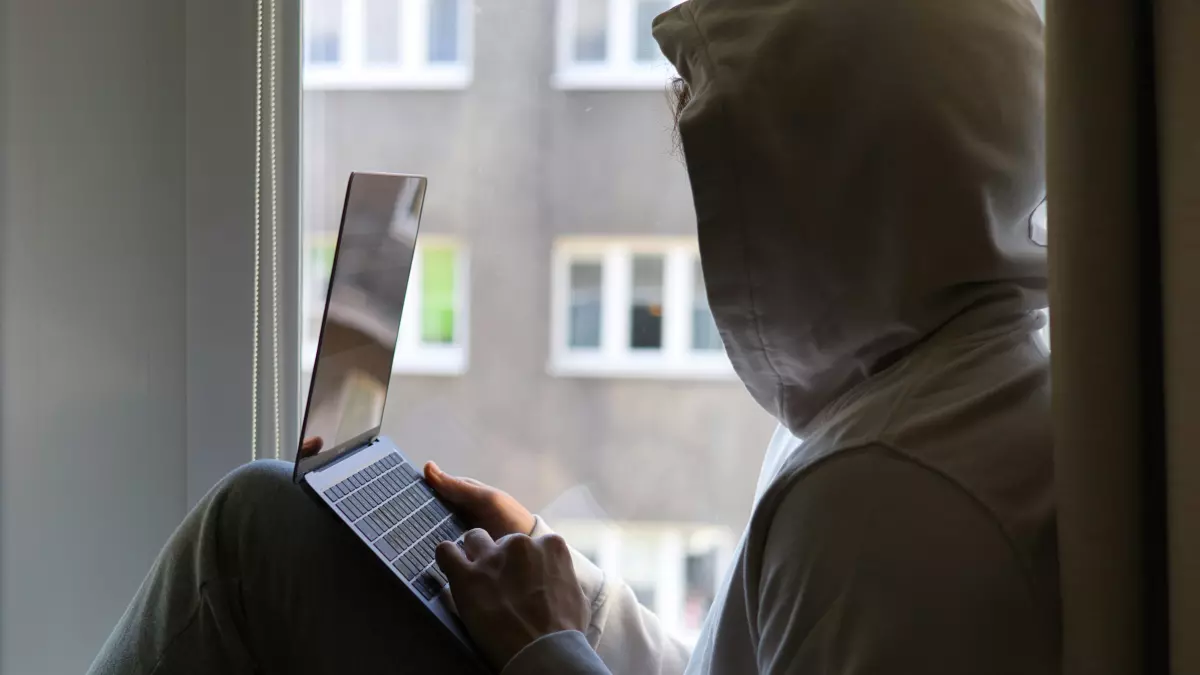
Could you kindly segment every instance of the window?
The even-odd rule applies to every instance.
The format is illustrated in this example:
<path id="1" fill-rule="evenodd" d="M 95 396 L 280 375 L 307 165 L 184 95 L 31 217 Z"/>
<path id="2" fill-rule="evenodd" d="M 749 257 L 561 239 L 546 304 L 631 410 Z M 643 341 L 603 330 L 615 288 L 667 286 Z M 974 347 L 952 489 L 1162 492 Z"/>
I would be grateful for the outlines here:
<path id="1" fill-rule="evenodd" d="M 644 239 L 567 238 L 556 242 L 555 255 L 553 355 L 551 369 L 555 374 L 567 376 L 668 377 L 728 377 L 733 374 L 708 306 L 695 239 Z"/>
<path id="2" fill-rule="evenodd" d="M 693 645 L 698 637 L 705 617 L 715 598 L 722 571 L 732 558 L 735 534 L 727 527 L 677 523 L 654 523 L 566 518 L 552 514 L 546 516 L 553 519 L 556 531 L 574 547 L 607 573 L 617 576 L 630 586 L 639 602 L 655 613 L 667 631 L 686 644 Z"/>
<path id="3" fill-rule="evenodd" d="M 561 88 L 574 89 L 661 89 L 674 72 L 663 56 L 651 32 L 653 19 L 676 4 L 678 0 L 558 0 L 558 54 L 555 84 Z"/>
<path id="4" fill-rule="evenodd" d="M 412 88 L 462 88 L 470 81 L 471 3 L 467 0 L 305 0 L 305 87 L 309 89 Z"/>
<path id="5" fill-rule="evenodd" d="M 467 363 L 466 352 L 466 257 L 461 246 L 449 239 L 439 239 L 436 235 L 422 240 L 415 255 L 406 294 L 393 372 L 410 374 L 457 375 L 465 371 Z M 331 234 L 307 237 L 305 268 L 305 307 L 304 362 L 309 368 L 315 355 L 337 235 Z"/>

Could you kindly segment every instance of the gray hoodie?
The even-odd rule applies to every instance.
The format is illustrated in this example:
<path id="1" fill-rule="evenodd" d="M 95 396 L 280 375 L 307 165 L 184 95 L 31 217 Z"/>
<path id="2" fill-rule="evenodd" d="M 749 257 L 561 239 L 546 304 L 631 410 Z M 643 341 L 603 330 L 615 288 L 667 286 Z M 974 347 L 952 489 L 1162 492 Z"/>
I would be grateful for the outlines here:
<path id="1" fill-rule="evenodd" d="M 594 607 L 588 632 L 549 635 L 528 647 L 505 668 L 506 675 L 549 673 L 873 674 L 878 673 L 1057 673 L 1059 640 L 1048 351 L 1039 336 L 1046 297 L 1046 255 L 1029 237 L 1034 213 L 1044 200 L 1042 23 L 1029 0 L 689 0 L 655 20 L 655 37 L 694 93 L 679 123 L 698 219 L 699 241 L 709 300 L 730 358 L 751 395 L 781 423 L 762 464 L 756 507 L 691 659 L 625 587 L 577 556 L 577 571 Z"/>

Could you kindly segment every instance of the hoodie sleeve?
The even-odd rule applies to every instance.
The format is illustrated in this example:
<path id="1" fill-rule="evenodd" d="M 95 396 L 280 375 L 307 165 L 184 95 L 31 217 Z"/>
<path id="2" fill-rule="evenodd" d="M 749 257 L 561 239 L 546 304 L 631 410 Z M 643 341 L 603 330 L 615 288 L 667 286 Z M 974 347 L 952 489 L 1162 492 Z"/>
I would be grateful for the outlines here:
<path id="1" fill-rule="evenodd" d="M 999 523 L 960 487 L 942 475 L 883 449 L 868 449 L 833 458 L 798 480 L 783 497 L 767 532 L 756 599 L 758 673 L 762 675 L 879 675 L 899 673 L 1000 675 L 1057 673 L 1056 651 L 1046 625 L 1047 611 L 1037 605 L 1022 567 Z"/>
<path id="2" fill-rule="evenodd" d="M 655 615 L 638 603 L 631 588 L 619 580 L 606 578 L 605 573 L 579 552 L 572 550 L 575 570 L 585 594 L 591 602 L 592 617 L 585 636 L 571 631 L 544 637 L 525 648 L 504 670 L 504 675 L 539 675 L 543 673 L 570 675 L 592 675 L 600 673 L 648 675 L 677 675 L 683 672 L 689 657 L 689 649 L 669 635 Z M 531 536 L 537 537 L 553 532 L 539 516 Z M 580 649 L 585 642 L 596 651 Z"/>

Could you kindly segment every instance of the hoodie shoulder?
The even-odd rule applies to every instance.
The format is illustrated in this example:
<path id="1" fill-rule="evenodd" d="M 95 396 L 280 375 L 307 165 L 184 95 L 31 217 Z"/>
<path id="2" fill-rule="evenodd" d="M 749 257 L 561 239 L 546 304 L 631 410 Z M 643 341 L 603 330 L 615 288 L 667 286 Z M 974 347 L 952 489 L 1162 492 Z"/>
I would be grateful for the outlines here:
<path id="1" fill-rule="evenodd" d="M 873 446 L 833 456 L 789 485 L 768 523 L 759 523 L 761 546 L 749 548 L 746 570 L 750 618 L 757 636 L 759 672 L 782 673 L 823 672 L 1054 673 L 1057 662 L 1057 635 L 1051 609 L 1041 605 L 1016 548 L 992 514 L 953 481 L 883 447 Z"/>

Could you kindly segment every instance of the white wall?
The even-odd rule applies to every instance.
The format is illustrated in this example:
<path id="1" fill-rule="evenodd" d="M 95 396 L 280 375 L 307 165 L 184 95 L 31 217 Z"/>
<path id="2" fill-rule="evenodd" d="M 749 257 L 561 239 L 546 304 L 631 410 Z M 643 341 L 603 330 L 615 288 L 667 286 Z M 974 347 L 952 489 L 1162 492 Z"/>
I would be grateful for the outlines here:
<path id="1" fill-rule="evenodd" d="M 186 456 L 185 51 L 184 0 L 0 0 L 0 168 L 0 673 L 7 675 L 82 673 L 135 590 L 160 546 L 182 517 L 186 502 Z"/>

